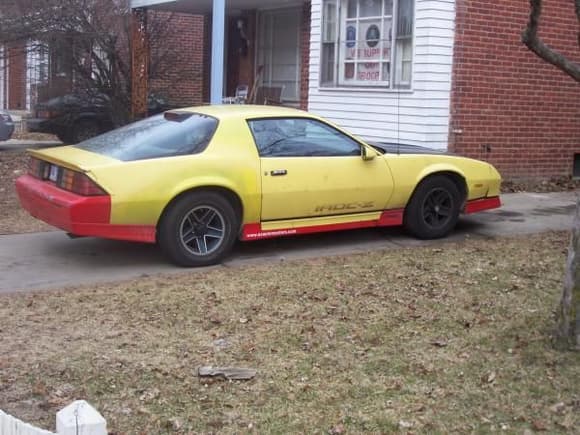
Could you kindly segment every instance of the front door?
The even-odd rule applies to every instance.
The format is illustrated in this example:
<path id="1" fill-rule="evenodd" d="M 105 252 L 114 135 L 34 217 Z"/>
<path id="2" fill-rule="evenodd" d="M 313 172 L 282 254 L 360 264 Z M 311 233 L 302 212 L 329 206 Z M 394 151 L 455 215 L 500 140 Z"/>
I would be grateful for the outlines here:
<path id="1" fill-rule="evenodd" d="M 357 142 L 334 128 L 320 121 L 302 118 L 269 118 L 249 122 L 261 158 L 262 198 L 261 222 L 269 221 L 352 214 L 384 210 L 393 189 L 390 171 L 384 159 L 378 158 L 366 161 L 361 158 L 361 145 Z"/>
<path id="2" fill-rule="evenodd" d="M 301 12 L 300 8 L 260 11 L 257 40 L 257 66 L 264 66 L 260 83 L 264 86 L 281 88 L 281 98 L 284 102 L 298 104 L 300 97 L 300 32 Z"/>

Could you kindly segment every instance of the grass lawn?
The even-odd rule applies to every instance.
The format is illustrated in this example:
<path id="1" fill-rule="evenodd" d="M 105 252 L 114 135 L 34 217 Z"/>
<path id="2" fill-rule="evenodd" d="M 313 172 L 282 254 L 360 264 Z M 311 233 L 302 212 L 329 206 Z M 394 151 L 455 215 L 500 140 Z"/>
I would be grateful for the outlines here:
<path id="1" fill-rule="evenodd" d="M 567 237 L 563 232 L 495 240 L 469 240 L 456 244 L 299 261 L 151 277 L 122 283 L 23 295 L 11 295 L 0 297 L 0 409 L 40 426 L 53 429 L 55 411 L 79 397 L 91 402 L 107 419 L 109 430 L 116 434 L 201 433 L 353 433 L 372 432 L 457 433 L 493 431 L 571 433 L 580 428 L 580 358 L 578 353 L 554 351 L 549 341 L 553 310 L 560 295 Z M 196 368 L 203 365 L 248 367 L 259 370 L 253 381 L 231 381 L 197 378 Z"/>

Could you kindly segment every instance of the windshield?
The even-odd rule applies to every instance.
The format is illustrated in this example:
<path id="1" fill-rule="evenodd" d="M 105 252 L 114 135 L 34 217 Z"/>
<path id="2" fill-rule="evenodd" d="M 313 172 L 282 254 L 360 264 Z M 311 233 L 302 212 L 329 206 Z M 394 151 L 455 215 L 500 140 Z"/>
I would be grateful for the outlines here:
<path id="1" fill-rule="evenodd" d="M 199 153 L 206 148 L 217 127 L 217 119 L 208 116 L 189 112 L 177 112 L 173 111 L 154 116 L 131 124 L 79 143 L 75 147 L 124 161 L 129 161 L 181 155 Z"/>

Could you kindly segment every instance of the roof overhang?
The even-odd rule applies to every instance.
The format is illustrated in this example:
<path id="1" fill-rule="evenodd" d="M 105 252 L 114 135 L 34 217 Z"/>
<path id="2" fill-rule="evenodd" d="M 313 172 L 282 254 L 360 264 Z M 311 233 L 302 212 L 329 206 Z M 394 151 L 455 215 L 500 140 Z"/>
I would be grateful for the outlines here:
<path id="1" fill-rule="evenodd" d="M 195 14 L 207 14 L 212 12 L 213 0 L 131 0 L 131 8 L 145 8 L 173 12 Z M 304 0 L 227 0 L 226 5 L 227 12 L 231 14 L 237 11 L 256 9 L 277 8 L 297 6 L 302 4 Z"/>

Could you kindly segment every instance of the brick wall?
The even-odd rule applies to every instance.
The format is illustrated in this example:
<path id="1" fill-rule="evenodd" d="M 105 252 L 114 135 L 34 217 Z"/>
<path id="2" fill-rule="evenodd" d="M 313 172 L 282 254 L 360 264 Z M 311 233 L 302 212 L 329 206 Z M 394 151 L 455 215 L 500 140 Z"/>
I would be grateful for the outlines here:
<path id="1" fill-rule="evenodd" d="M 301 46 L 300 49 L 301 62 L 300 66 L 301 68 L 300 95 L 300 108 L 304 110 L 308 109 L 309 77 L 310 44 L 311 16 L 311 2 L 309 0 L 303 4 L 302 13 L 300 41 Z"/>
<path id="2" fill-rule="evenodd" d="M 26 110 L 26 42 L 10 43 L 6 48 L 6 59 L 8 74 L 8 81 L 7 85 L 8 91 L 8 103 L 7 108 L 11 110 Z"/>
<path id="3" fill-rule="evenodd" d="M 460 154 L 484 159 L 496 165 L 505 178 L 542 178 L 571 175 L 574 153 L 580 153 L 580 85 L 563 73 L 535 56 L 520 41 L 528 16 L 528 2 L 523 0 L 456 0 L 457 14 L 451 108 L 450 149 Z M 577 43 L 578 24 L 574 13 L 573 2 L 566 0 L 546 0 L 539 34 L 550 45 L 576 61 L 580 60 Z"/>
<path id="4" fill-rule="evenodd" d="M 155 41 L 151 41 L 151 51 L 152 57 L 163 58 L 156 73 L 149 71 L 155 75 L 150 77 L 149 86 L 150 92 L 156 93 L 165 97 L 172 105 L 181 106 L 187 106 L 198 105 L 207 100 L 204 96 L 206 92 L 206 68 L 209 69 L 209 65 L 205 60 L 205 51 L 208 46 L 207 35 L 204 24 L 205 20 L 204 16 L 185 14 L 172 14 L 170 25 L 171 32 L 163 40 L 163 44 L 156 45 Z M 164 12 L 150 11 L 149 20 L 166 20 L 169 15 Z"/>

